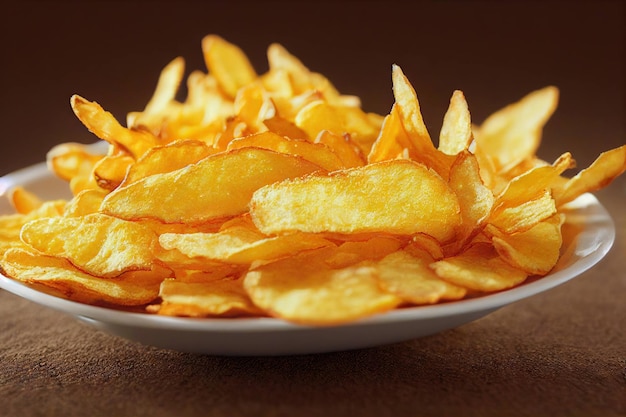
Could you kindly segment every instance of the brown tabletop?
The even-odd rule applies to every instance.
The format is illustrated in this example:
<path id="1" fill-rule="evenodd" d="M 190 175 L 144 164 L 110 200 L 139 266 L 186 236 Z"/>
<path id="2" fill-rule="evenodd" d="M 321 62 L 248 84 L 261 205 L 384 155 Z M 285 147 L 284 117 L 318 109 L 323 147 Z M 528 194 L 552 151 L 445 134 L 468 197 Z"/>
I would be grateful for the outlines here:
<path id="1" fill-rule="evenodd" d="M 360 95 L 366 108 L 382 114 L 390 110 L 391 63 L 400 64 L 418 92 L 427 124 L 437 133 L 452 90 L 464 89 L 475 121 L 532 90 L 552 83 L 562 91 L 559 108 L 546 128 L 540 155 L 549 161 L 568 149 L 583 168 L 602 151 L 624 144 L 624 2 L 436 2 L 404 6 L 400 1 L 319 3 L 241 2 L 209 6 L 198 3 L 113 2 L 96 4 L 25 2 L 9 6 L 2 31 L 4 49 L 0 175 L 44 159 L 46 150 L 59 142 L 94 140 L 74 118 L 67 101 L 76 92 L 98 102 L 122 120 L 127 112 L 141 109 L 150 96 L 160 68 L 176 55 L 184 55 L 190 69 L 203 68 L 199 40 L 208 33 L 217 33 L 242 47 L 263 72 L 266 46 L 273 41 L 281 43 L 312 68 L 327 75 L 343 92 Z M 613 249 L 598 265 L 566 284 L 503 308 L 479 320 L 438 334 L 397 344 L 352 351 L 286 357 L 222 357 L 163 350 L 108 335 L 69 316 L 0 290 L 0 416 L 332 416 L 626 416 L 626 176 L 595 195 L 614 218 L 617 234 Z"/>

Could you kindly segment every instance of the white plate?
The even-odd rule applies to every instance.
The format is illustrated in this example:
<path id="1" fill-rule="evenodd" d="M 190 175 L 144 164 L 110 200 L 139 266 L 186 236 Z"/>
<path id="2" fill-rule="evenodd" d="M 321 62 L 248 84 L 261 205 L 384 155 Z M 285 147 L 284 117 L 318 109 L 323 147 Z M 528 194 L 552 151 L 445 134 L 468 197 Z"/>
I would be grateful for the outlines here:
<path id="1" fill-rule="evenodd" d="M 297 325 L 269 318 L 221 319 L 200 319 L 167 317 L 125 312 L 73 302 L 50 295 L 0 275 L 0 287 L 26 299 L 69 314 L 106 332 L 149 345 L 183 351 L 222 355 L 281 355 L 318 353 L 370 347 L 404 341 L 440 332 L 477 319 L 506 305 L 547 290 L 574 278 L 600 261 L 613 245 L 615 230 L 611 217 L 593 195 L 585 194 L 571 204 L 576 208 L 567 221 L 577 223 L 583 228 L 574 241 L 566 245 L 561 261 L 549 275 L 537 280 L 531 280 L 516 288 L 482 297 L 428 306 L 423 306 L 397 310 L 345 325 L 330 327 L 313 327 Z M 18 183 L 48 199 L 69 197 L 67 184 L 51 175 L 44 164 L 38 164 L 0 178 L 0 215 L 13 212 L 5 193 Z"/>

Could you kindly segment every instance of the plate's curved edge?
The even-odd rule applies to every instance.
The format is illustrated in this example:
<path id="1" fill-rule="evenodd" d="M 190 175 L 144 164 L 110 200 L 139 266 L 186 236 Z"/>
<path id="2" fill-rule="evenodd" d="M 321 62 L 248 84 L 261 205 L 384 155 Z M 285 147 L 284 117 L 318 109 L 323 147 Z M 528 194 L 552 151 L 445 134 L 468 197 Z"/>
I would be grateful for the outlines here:
<path id="1" fill-rule="evenodd" d="M 578 259 L 574 263 L 544 277 L 508 290 L 475 298 L 432 305 L 413 307 L 395 310 L 347 324 L 351 326 L 364 326 L 389 322 L 426 320 L 436 318 L 493 310 L 555 287 L 575 277 L 591 268 L 607 255 L 615 240 L 615 225 L 610 215 L 594 195 L 586 194 L 578 198 L 572 206 L 577 210 L 589 210 L 593 215 L 596 224 L 595 229 L 596 246 Z M 0 274 L 0 287 L 14 294 L 47 307 L 80 317 L 129 326 L 142 326 L 148 328 L 166 328 L 171 329 L 183 327 L 188 330 L 199 331 L 217 330 L 225 332 L 261 332 L 269 330 L 280 331 L 300 330 L 312 326 L 304 326 L 268 317 L 232 319 L 201 319 L 159 316 L 141 313 L 128 312 L 84 304 L 50 295 Z M 0 178 L 0 196 L 2 196 L 2 184 L 12 187 L 23 182 L 31 182 L 51 175 L 44 162 L 14 172 Z"/>

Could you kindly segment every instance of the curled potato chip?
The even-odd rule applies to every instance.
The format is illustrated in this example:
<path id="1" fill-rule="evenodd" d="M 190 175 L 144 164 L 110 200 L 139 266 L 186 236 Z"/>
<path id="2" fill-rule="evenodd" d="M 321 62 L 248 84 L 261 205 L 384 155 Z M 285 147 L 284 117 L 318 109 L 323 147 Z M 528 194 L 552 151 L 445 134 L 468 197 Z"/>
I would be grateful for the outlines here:
<path id="1" fill-rule="evenodd" d="M 25 224 L 21 230 L 21 238 L 26 244 L 39 251 L 51 255 L 65 258 L 81 270 L 96 276 L 107 277 L 115 277 L 126 271 L 137 270 L 151 270 L 154 261 L 157 242 L 157 237 L 152 230 L 138 223 L 126 221 L 98 213 L 77 217 L 52 217 L 33 220 Z"/>
<path id="2" fill-rule="evenodd" d="M 227 150 L 239 149 L 247 147 L 255 147 L 272 150 L 278 152 L 298 156 L 303 158 L 319 166 L 327 171 L 335 171 L 346 167 L 334 152 L 325 145 L 320 143 L 314 143 L 304 140 L 293 139 L 281 136 L 271 132 L 265 132 L 234 139 L 228 144 Z"/>
<path id="3" fill-rule="evenodd" d="M 258 148 L 245 148 L 210 156 L 195 164 L 167 173 L 152 175 L 111 192 L 104 200 L 101 207 L 102 212 L 125 219 L 134 220 L 147 218 L 159 220 L 168 223 L 182 223 L 197 224 L 244 213 L 248 210 L 248 204 L 254 191 L 263 186 L 287 178 L 299 177 L 322 169 L 316 165 L 298 157 Z M 241 166 L 247 167 L 242 171 Z"/>
<path id="4" fill-rule="evenodd" d="M 527 230 L 511 234 L 502 233 L 496 228 L 488 227 L 487 232 L 491 234 L 494 247 L 503 260 L 511 265 L 524 271 L 530 275 L 545 275 L 555 266 L 559 258 L 563 240 L 561 229 L 564 219 L 562 214 L 557 214 L 552 217 L 538 223 Z"/>
<path id="5" fill-rule="evenodd" d="M 224 278 L 207 282 L 185 282 L 173 279 L 167 279 L 162 282 L 159 293 L 162 301 L 156 310 L 158 314 L 193 317 L 236 317 L 252 315 L 258 316 L 264 315 L 263 311 L 254 305 L 243 288 L 241 279 Z"/>
<path id="6" fill-rule="evenodd" d="M 248 272 L 244 279 L 244 287 L 254 304 L 273 316 L 299 323 L 315 325 L 334 325 L 352 321 L 395 308 L 402 302 L 400 298 L 384 291 L 379 286 L 375 268 L 366 266 L 354 265 L 338 269 L 332 269 L 322 261 L 296 257 L 292 257 L 262 266 Z"/>
<path id="7" fill-rule="evenodd" d="M 449 155 L 456 155 L 463 151 L 468 149 L 473 139 L 471 119 L 467 103 L 464 94 L 459 90 L 455 90 L 450 101 L 449 107 L 445 115 L 440 133 L 438 149 L 442 152 Z"/>
<path id="8" fill-rule="evenodd" d="M 246 56 L 240 48 L 233 44 L 216 35 L 209 35 L 202 39 L 202 48 L 206 65 L 211 75 L 213 75 L 221 88 L 229 96 L 234 98 L 239 90 L 252 82 L 256 79 L 257 75 L 253 67 Z"/>
<path id="9" fill-rule="evenodd" d="M 390 254 L 375 264 L 376 269 L 383 289 L 400 297 L 406 302 L 413 304 L 432 304 L 444 300 L 462 299 L 468 291 L 463 287 L 458 286 L 441 279 L 429 266 L 434 260 L 426 251 L 414 251 L 410 254 L 405 251 L 397 251 Z"/>
<path id="10" fill-rule="evenodd" d="M 549 86 L 544 88 L 531 92 L 518 101 L 506 106 L 490 115 L 477 129 L 476 138 L 476 153 L 485 155 L 494 162 L 497 171 L 508 171 L 523 161 L 533 157 L 540 144 L 543 127 L 556 108 L 558 101 L 559 90 L 555 87 Z"/>
<path id="11" fill-rule="evenodd" d="M 490 243 L 478 243 L 473 245 L 461 254 L 432 263 L 431 266 L 437 275 L 443 279 L 455 285 L 476 291 L 491 292 L 510 288 L 520 284 L 527 279 L 528 274 L 520 269 L 511 266 L 502 259 Z"/>
<path id="12" fill-rule="evenodd" d="M 33 193 L 21 186 L 17 186 L 10 190 L 10 200 L 11 204 L 18 214 L 27 214 L 37 209 L 42 206 L 43 202 L 37 195 Z"/>
<path id="13" fill-rule="evenodd" d="M 250 203 L 250 210 L 253 221 L 262 232 L 268 234 L 298 231 L 308 232 L 355 233 L 382 232 L 393 234 L 403 234 L 426 233 L 442 241 L 452 238 L 456 227 L 460 224 L 459 204 L 456 196 L 444 181 L 436 174 L 419 164 L 405 160 L 382 162 L 342 171 L 325 176 L 314 176 L 271 184 L 255 192 Z M 423 198 L 414 198 L 412 192 L 386 194 L 388 187 L 399 190 L 416 190 Z M 371 198 L 372 195 L 386 195 L 385 199 Z M 430 198 L 437 198 L 438 205 L 430 204 Z"/>
<path id="14" fill-rule="evenodd" d="M 106 278 L 94 276 L 78 269 L 65 259 L 18 248 L 11 248 L 5 252 L 2 261 L 2 270 L 9 276 L 17 280 L 30 284 L 40 284 L 56 289 L 57 293 L 73 300 L 90 304 L 99 304 L 104 303 L 123 306 L 137 306 L 146 304 L 154 300 L 158 295 L 160 283 L 167 275 L 169 271 L 157 267 L 153 270 L 123 274 L 116 278 Z"/>

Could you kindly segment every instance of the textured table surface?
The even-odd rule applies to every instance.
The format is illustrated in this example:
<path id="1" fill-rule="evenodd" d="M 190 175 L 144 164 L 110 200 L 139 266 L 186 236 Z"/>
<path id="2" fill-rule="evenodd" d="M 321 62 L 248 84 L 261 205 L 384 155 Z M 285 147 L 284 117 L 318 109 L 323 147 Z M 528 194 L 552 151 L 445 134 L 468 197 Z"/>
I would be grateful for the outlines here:
<path id="1" fill-rule="evenodd" d="M 387 112 L 391 104 L 390 64 L 399 62 L 419 93 L 426 120 L 436 133 L 453 88 L 464 89 L 476 121 L 535 88 L 554 83 L 561 89 L 561 105 L 546 129 L 540 153 L 548 160 L 569 149 L 584 168 L 602 151 L 624 144 L 624 2 L 426 2 L 403 12 L 399 1 L 372 2 L 366 7 L 357 2 L 307 3 L 297 10 L 275 2 L 232 2 L 211 8 L 198 3 L 113 2 L 103 5 L 16 2 L 8 10 L 3 32 L 3 85 L 0 175 L 44 159 L 46 150 L 58 142 L 93 140 L 69 110 L 68 97 L 76 92 L 100 103 L 119 117 L 146 104 L 161 66 L 179 54 L 190 58 L 190 70 L 201 64 L 200 38 L 209 33 L 219 33 L 251 52 L 253 61 L 260 63 L 269 40 L 283 43 L 306 63 L 328 76 L 347 92 L 360 95 L 373 112 Z M 616 221 L 617 239 L 611 251 L 597 266 L 564 285 L 501 309 L 477 321 L 432 336 L 393 345 L 346 352 L 286 357 L 221 357 L 182 353 L 144 346 L 108 335 L 68 316 L 0 290 L 0 416 L 338 416 L 626 416 L 626 178 L 621 178 L 596 195 Z"/>

